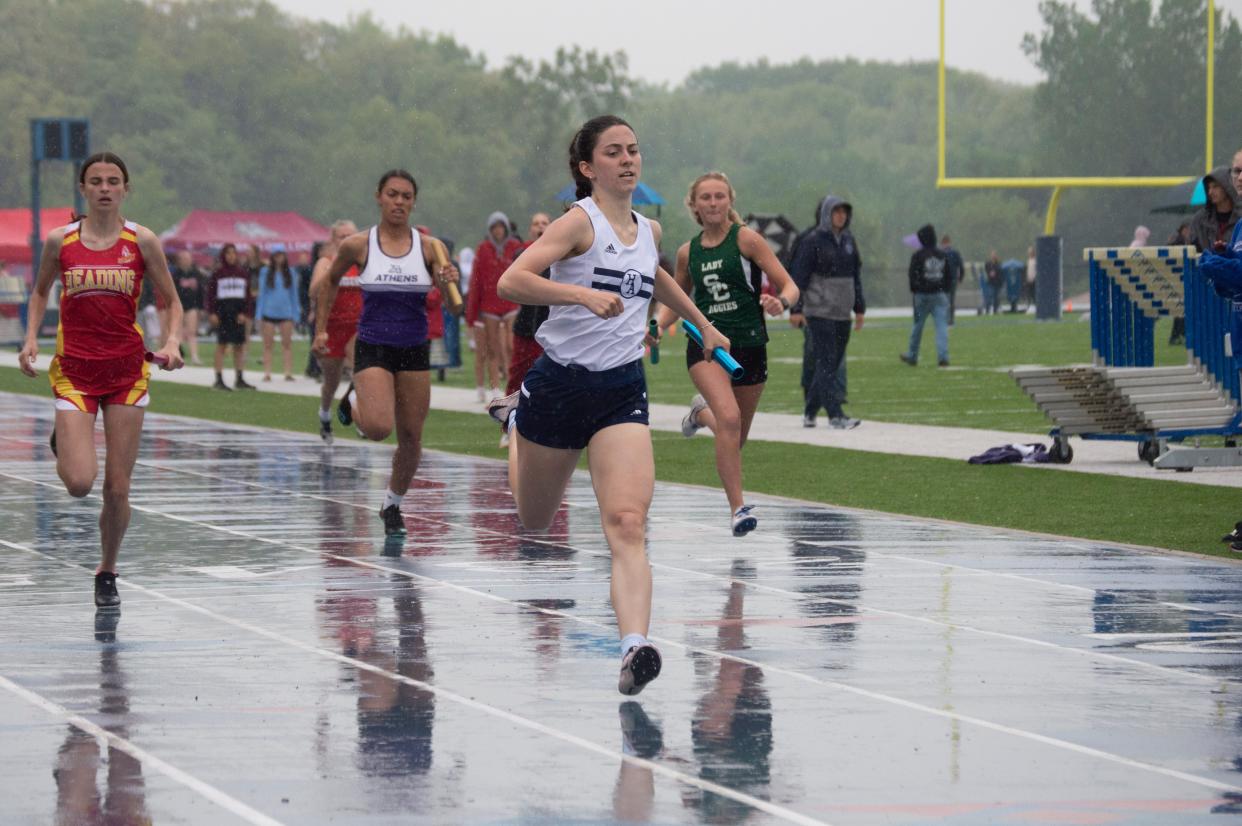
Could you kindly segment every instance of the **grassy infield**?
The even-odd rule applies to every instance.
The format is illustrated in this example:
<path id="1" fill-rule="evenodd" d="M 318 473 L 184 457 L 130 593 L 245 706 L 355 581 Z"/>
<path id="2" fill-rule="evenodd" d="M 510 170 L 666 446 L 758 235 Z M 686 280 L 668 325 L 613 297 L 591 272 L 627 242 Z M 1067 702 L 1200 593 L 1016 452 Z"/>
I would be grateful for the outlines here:
<path id="1" fill-rule="evenodd" d="M 747 490 L 846 506 L 1228 556 L 1218 539 L 1242 514 L 1237 489 L 1007 467 L 975 467 L 959 461 L 889 455 L 771 442 L 752 442 L 744 452 Z M 1063 364 L 1086 361 L 1089 356 L 1089 327 L 1073 317 L 1059 324 L 1038 324 L 1024 317 L 960 317 L 951 334 L 952 370 L 936 369 L 930 329 L 924 335 L 923 364 L 913 370 L 897 361 L 909 331 L 908 321 L 876 319 L 851 339 L 848 412 L 865 420 L 1042 432 L 1050 425 L 1004 372 L 1007 366 L 1026 363 Z M 262 393 L 237 396 L 195 387 L 163 385 L 154 399 L 153 411 L 315 433 L 317 424 L 310 399 Z M 659 480 L 717 485 L 711 440 L 706 438 L 687 440 L 677 434 L 653 432 Z M 424 441 L 430 448 L 500 458 L 494 425 L 485 416 L 431 411 Z M 799 370 L 802 334 L 774 324 L 770 348 L 770 380 L 760 409 L 772 412 L 800 412 Z M 684 369 L 682 338 L 666 340 L 662 364 L 648 370 L 651 400 L 664 403 L 685 403 L 694 391 Z M 0 390 L 48 395 L 46 379 L 28 380 L 13 368 L 0 369 Z M 1159 347 L 1157 363 L 1182 363 L 1185 351 Z M 448 385 L 473 386 L 471 370 L 450 371 Z M 257 379 L 258 346 L 252 346 L 248 379 Z M 306 344 L 296 345 L 294 365 L 305 366 Z M 209 364 L 213 348 L 205 345 L 202 356 Z"/>

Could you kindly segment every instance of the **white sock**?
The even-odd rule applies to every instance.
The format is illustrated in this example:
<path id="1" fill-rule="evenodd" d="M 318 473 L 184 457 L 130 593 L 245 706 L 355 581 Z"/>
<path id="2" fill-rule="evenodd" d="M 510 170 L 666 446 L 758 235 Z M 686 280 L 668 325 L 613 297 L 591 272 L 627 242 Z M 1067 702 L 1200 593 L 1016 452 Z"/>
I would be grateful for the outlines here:
<path id="1" fill-rule="evenodd" d="M 624 636 L 620 643 L 621 652 L 622 658 L 632 647 L 639 647 L 650 644 L 648 640 L 643 634 L 632 633 Z"/>
<path id="2" fill-rule="evenodd" d="M 357 401 L 357 394 L 356 390 L 352 390 L 348 393 L 347 397 L 351 410 L 356 409 Z"/>
<path id="3" fill-rule="evenodd" d="M 403 496 L 395 493 L 390 490 L 386 490 L 385 494 L 384 507 L 385 509 L 391 506 L 395 505 L 399 507 L 402 501 Z"/>
<path id="4" fill-rule="evenodd" d="M 506 430 L 512 430 L 515 426 L 517 411 L 516 407 L 514 410 L 510 411 L 507 422 Z"/>
<path id="5" fill-rule="evenodd" d="M 322 423 L 327 423 L 331 421 L 331 414 L 330 410 L 322 407 L 319 411 L 319 418 Z"/>

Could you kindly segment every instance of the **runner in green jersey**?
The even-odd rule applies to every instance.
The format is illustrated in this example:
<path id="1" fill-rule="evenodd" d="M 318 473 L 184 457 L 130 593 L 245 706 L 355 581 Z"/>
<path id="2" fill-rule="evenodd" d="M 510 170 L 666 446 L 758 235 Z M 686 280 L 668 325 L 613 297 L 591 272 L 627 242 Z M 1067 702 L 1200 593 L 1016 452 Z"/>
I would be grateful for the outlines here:
<path id="1" fill-rule="evenodd" d="M 703 232 L 677 250 L 675 280 L 693 298 L 697 307 L 732 344 L 730 352 L 744 367 L 744 376 L 734 381 L 704 356 L 703 350 L 692 342 L 687 342 L 687 367 L 698 392 L 681 427 L 687 438 L 705 426 L 715 434 L 716 466 L 729 502 L 734 535 L 743 537 L 758 525 L 752 506 L 743 503 L 741 449 L 746 439 L 767 378 L 766 348 L 767 334 L 763 313 L 778 317 L 798 299 L 800 292 L 763 237 L 743 225 L 733 206 L 736 195 L 725 174 L 712 171 L 694 180 L 685 203 Z M 676 321 L 677 315 L 665 306 L 657 319 L 661 331 Z M 760 292 L 765 273 L 777 295 Z"/>

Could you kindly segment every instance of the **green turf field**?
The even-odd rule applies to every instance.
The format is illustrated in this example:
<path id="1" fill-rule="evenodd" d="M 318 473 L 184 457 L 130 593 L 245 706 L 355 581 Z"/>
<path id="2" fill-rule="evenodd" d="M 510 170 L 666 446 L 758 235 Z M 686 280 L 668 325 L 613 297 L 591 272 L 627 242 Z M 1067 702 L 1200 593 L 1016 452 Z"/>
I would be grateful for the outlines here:
<path id="1" fill-rule="evenodd" d="M 1033 317 L 1007 315 L 979 317 L 972 312 L 960 314 L 950 334 L 950 369 L 936 368 L 932 324 L 925 328 L 921 364 L 913 369 L 898 361 L 897 354 L 905 349 L 910 329 L 909 319 L 878 319 L 867 322 L 862 330 L 852 334 L 848 350 L 849 414 L 867 420 L 1029 432 L 1046 431 L 1051 425 L 1006 373 L 1010 366 L 1025 364 L 1058 365 L 1090 361 L 1090 330 L 1079 314 L 1068 315 L 1061 323 L 1036 322 Z M 769 379 L 760 409 L 767 412 L 802 413 L 800 378 L 803 334 L 780 319 L 770 323 Z M 663 340 L 661 364 L 647 369 L 650 398 L 656 403 L 685 404 L 695 392 L 684 365 L 685 336 L 679 335 Z M 464 367 L 446 371 L 445 384 L 465 388 L 474 387 L 473 352 L 463 346 Z M 1167 322 L 1157 329 L 1157 364 L 1184 363 L 1185 349 L 1167 346 Z M 255 340 L 249 347 L 247 375 L 252 382 L 261 374 L 261 345 Z M 294 372 L 300 375 L 307 362 L 308 341 L 294 341 Z M 204 342 L 200 349 L 204 362 L 210 365 L 215 345 Z M 280 379 L 279 350 L 274 356 L 276 378 Z M 226 376 L 231 376 L 231 361 L 226 360 Z"/>
<path id="2" fill-rule="evenodd" d="M 769 442 L 752 442 L 745 451 L 747 490 L 860 508 L 1229 556 L 1217 540 L 1242 514 L 1237 489 L 1011 467 L 975 467 L 961 461 L 911 457 Z M 1037 430 L 1048 426 L 1002 370 L 1017 363 L 1059 364 L 1085 360 L 1090 331 L 1074 318 L 1061 323 L 1038 323 L 1021 317 L 960 318 L 950 338 L 954 369 L 941 370 L 933 366 L 906 367 L 895 358 L 908 332 L 908 323 L 895 320 L 870 323 L 851 341 L 850 413 L 887 421 Z M 153 401 L 153 411 L 314 433 L 317 423 L 309 398 L 271 394 L 225 394 L 198 387 L 162 385 Z M 659 480 L 717 486 L 711 440 L 653 431 Z M 500 458 L 495 425 L 483 415 L 431 411 L 424 439 L 430 448 Z M 773 328 L 772 374 L 764 409 L 797 412 L 801 333 Z M 679 353 L 684 339 L 676 339 L 659 366 L 649 371 L 653 401 L 677 403 L 692 393 Z M 47 378 L 27 379 L 14 368 L 0 368 L 0 390 L 48 395 Z M 1185 354 L 1163 346 L 1157 353 L 1160 363 L 1178 363 Z M 471 387 L 474 377 L 461 370 L 449 372 L 449 384 Z"/>

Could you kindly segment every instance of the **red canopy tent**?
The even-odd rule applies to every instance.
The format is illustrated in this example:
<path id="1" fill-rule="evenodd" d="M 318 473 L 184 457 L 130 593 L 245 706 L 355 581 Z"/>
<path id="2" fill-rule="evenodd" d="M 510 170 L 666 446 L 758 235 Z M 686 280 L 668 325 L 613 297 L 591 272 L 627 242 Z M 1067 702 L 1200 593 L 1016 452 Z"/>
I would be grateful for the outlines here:
<path id="1" fill-rule="evenodd" d="M 32 269 L 30 238 L 32 231 L 32 214 L 29 208 L 0 209 L 0 261 L 4 261 L 10 273 L 28 275 Z M 40 211 L 41 234 L 45 237 L 52 230 L 68 223 L 72 213 L 72 206 L 42 208 Z"/>
<path id="2" fill-rule="evenodd" d="M 327 239 L 330 232 L 327 228 L 295 212 L 221 212 L 196 209 L 159 236 L 167 250 L 187 249 L 194 252 L 217 248 L 226 243 L 232 243 L 239 246 L 254 244 L 266 250 L 276 243 L 284 244 L 288 250 L 310 250 L 313 244 Z"/>

